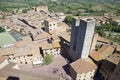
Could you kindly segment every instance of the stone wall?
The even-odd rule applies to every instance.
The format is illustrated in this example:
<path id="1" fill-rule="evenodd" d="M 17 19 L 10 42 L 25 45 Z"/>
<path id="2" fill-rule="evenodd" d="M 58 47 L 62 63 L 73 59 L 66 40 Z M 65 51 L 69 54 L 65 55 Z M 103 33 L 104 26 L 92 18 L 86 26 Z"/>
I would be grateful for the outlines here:
<path id="1" fill-rule="evenodd" d="M 5 59 L 0 65 L 0 69 L 1 69 L 7 65 L 9 64 L 7 59 Z"/>

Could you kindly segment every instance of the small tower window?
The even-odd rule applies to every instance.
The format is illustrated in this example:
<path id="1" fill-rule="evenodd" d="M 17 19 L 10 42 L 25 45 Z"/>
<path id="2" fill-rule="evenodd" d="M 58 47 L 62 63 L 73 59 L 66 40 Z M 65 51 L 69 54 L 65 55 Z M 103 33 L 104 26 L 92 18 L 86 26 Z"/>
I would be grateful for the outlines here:
<path id="1" fill-rule="evenodd" d="M 48 26 L 53 26 L 51 24 Z"/>

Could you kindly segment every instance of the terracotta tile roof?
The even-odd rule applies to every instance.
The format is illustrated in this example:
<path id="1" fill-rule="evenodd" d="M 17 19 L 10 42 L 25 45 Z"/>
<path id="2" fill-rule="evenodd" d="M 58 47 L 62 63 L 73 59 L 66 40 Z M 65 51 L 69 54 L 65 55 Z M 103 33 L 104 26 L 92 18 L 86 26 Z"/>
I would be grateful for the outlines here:
<path id="1" fill-rule="evenodd" d="M 15 46 L 10 46 L 12 47 L 2 48 L 0 50 L 0 55 L 7 55 L 14 54 L 15 50 L 16 50 Z"/>
<path id="2" fill-rule="evenodd" d="M 100 54 L 96 51 L 94 51 L 90 54 L 90 58 L 91 56 L 95 61 L 99 61 L 100 60 L 99 55 Z"/>
<path id="3" fill-rule="evenodd" d="M 91 61 L 90 62 L 90 58 L 89 60 L 79 59 L 74 62 L 69 65 L 74 69 L 75 72 L 80 74 L 89 72 L 90 71 L 94 70 L 98 67 Z"/>
<path id="4" fill-rule="evenodd" d="M 71 37 L 68 33 L 64 32 L 59 35 L 67 41 L 70 42 L 70 37 Z"/>
<path id="5" fill-rule="evenodd" d="M 0 77 L 0 80 L 7 80 L 7 77 Z"/>
<path id="6" fill-rule="evenodd" d="M 104 45 L 97 51 L 95 51 L 90 54 L 90 55 L 94 60 L 98 61 L 106 58 L 114 52 L 115 48 L 109 45 Z"/>
<path id="7" fill-rule="evenodd" d="M 25 41 L 19 41 L 15 43 L 15 46 L 18 47 L 22 47 L 26 45 L 28 43 Z"/>
<path id="8" fill-rule="evenodd" d="M 43 33 L 42 34 L 33 36 L 34 38 L 34 40 L 40 40 L 47 39 L 51 37 L 51 35 L 45 32 Z"/>
<path id="9" fill-rule="evenodd" d="M 41 49 L 48 49 L 57 48 L 61 47 L 59 42 L 60 40 L 58 36 L 54 35 L 50 35 L 50 37 L 46 38 L 44 38 L 44 40 L 39 41 L 41 40 L 37 41 L 37 44 L 41 47 L 43 48 Z M 49 39 L 52 39 L 52 42 L 50 43 L 49 44 L 47 40 Z"/>
<path id="10" fill-rule="evenodd" d="M 50 34 L 55 34 L 57 32 L 54 28 L 54 30 L 50 31 Z"/>
<path id="11" fill-rule="evenodd" d="M 56 20 L 51 18 L 47 18 L 46 20 L 45 18 L 45 21 L 50 22 L 58 22 Z"/>
<path id="12" fill-rule="evenodd" d="M 110 56 L 105 60 L 109 60 L 108 61 L 113 63 L 117 65 L 119 63 L 120 59 L 120 54 L 114 53 L 114 54 Z"/>
<path id="13" fill-rule="evenodd" d="M 17 47 L 17 49 L 14 45 L 14 47 L 2 48 L 0 50 L 0 55 L 2 56 L 3 55 L 7 55 L 14 54 L 16 56 L 21 56 L 31 54 L 36 55 L 40 55 L 39 52 L 39 46 L 37 44 L 33 43 L 30 43 L 26 45 L 21 47 Z"/>
<path id="14" fill-rule="evenodd" d="M 119 51 L 120 51 L 120 45 L 117 45 L 116 50 Z"/>
<path id="15" fill-rule="evenodd" d="M 97 41 L 99 42 L 108 43 L 109 43 L 109 40 L 105 38 L 99 36 Z"/>
<path id="16" fill-rule="evenodd" d="M 40 43 L 40 44 L 43 50 L 44 49 L 52 49 L 53 48 L 52 43 L 49 43 L 47 41 Z"/>
<path id="17" fill-rule="evenodd" d="M 39 42 L 38 41 L 39 46 L 41 46 L 43 50 L 46 49 L 47 49 L 60 48 L 61 46 L 58 40 L 53 40 L 52 43 L 48 43 L 47 41 Z"/>
<path id="18" fill-rule="evenodd" d="M 58 23 L 58 27 L 66 28 L 70 27 L 68 25 L 63 22 L 59 22 L 61 23 Z"/>
<path id="19" fill-rule="evenodd" d="M 22 56 L 27 55 L 31 53 L 31 48 L 24 46 L 26 47 L 21 47 L 16 49 L 15 54 L 15 56 Z"/>
<path id="20" fill-rule="evenodd" d="M 2 63 L 5 59 L 5 57 L 4 56 L 0 56 L 0 63 Z M 0 78 L 0 80 L 1 80 L 1 79 Z"/>
<path id="21" fill-rule="evenodd" d="M 22 36 L 23 41 L 31 42 L 33 40 L 29 37 L 31 36 L 24 36 L 23 38 Z"/>
<path id="22" fill-rule="evenodd" d="M 24 36 L 26 37 L 22 37 L 22 40 L 15 43 L 15 46 L 18 47 L 22 47 L 26 45 L 28 44 L 26 43 L 29 43 L 33 40 L 28 36 Z"/>
<path id="23" fill-rule="evenodd" d="M 100 59 L 104 59 L 113 53 L 115 49 L 113 46 L 107 45 L 103 45 L 98 51 L 98 52 L 100 55 L 99 54 Z"/>
<path id="24" fill-rule="evenodd" d="M 29 44 L 23 47 L 21 47 L 17 48 L 14 54 L 16 55 L 14 56 L 22 56 L 31 54 L 36 55 L 40 55 L 39 48 L 39 46 L 37 44 L 33 43 L 29 43 Z"/>
<path id="25" fill-rule="evenodd" d="M 61 47 L 61 46 L 59 42 L 60 41 L 54 41 L 52 42 L 53 48 L 57 48 Z"/>
<path id="26" fill-rule="evenodd" d="M 59 37 L 55 35 L 52 35 L 53 40 L 55 40 L 60 41 Z"/>

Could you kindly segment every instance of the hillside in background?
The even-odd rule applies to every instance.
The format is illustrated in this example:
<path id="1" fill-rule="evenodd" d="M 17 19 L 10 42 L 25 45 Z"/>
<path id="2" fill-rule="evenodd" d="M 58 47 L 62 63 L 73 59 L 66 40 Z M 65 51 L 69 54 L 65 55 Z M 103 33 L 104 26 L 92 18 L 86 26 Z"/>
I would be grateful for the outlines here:
<path id="1" fill-rule="evenodd" d="M 99 2 L 99 3 L 106 2 L 106 3 L 116 3 L 119 2 L 119 0 L 59 0 L 59 1 L 77 1 L 77 2 L 84 1 L 86 2 L 87 1 L 87 2 Z M 58 0 L 57 0 L 58 1 Z"/>
<path id="2" fill-rule="evenodd" d="M 10 11 L 14 9 L 18 9 L 20 8 L 27 7 L 36 6 L 47 5 L 50 11 L 53 12 L 63 12 L 68 14 L 79 15 L 86 15 L 90 13 L 91 14 L 99 15 L 103 15 L 103 13 L 108 12 L 115 13 L 115 14 L 120 12 L 120 6 L 119 2 L 120 2 L 119 0 L 0 0 L 0 11 Z M 85 13 L 86 14 L 81 14 L 81 12 Z"/>

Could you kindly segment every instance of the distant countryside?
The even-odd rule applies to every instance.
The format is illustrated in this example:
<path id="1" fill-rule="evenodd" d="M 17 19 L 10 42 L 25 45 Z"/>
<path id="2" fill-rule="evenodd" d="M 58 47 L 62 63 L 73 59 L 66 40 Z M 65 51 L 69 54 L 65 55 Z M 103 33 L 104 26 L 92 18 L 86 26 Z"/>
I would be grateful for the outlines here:
<path id="1" fill-rule="evenodd" d="M 49 11 L 52 12 L 63 12 L 67 14 L 72 14 L 78 16 L 87 16 L 91 15 L 102 16 L 104 13 L 109 12 L 114 13 L 112 14 L 120 15 L 120 1 L 116 0 L 53 0 L 55 1 L 47 0 L 0 0 L 0 11 L 7 11 L 5 12 L 11 11 L 15 9 L 19 9 L 25 7 L 23 8 L 35 6 L 48 5 Z"/>

